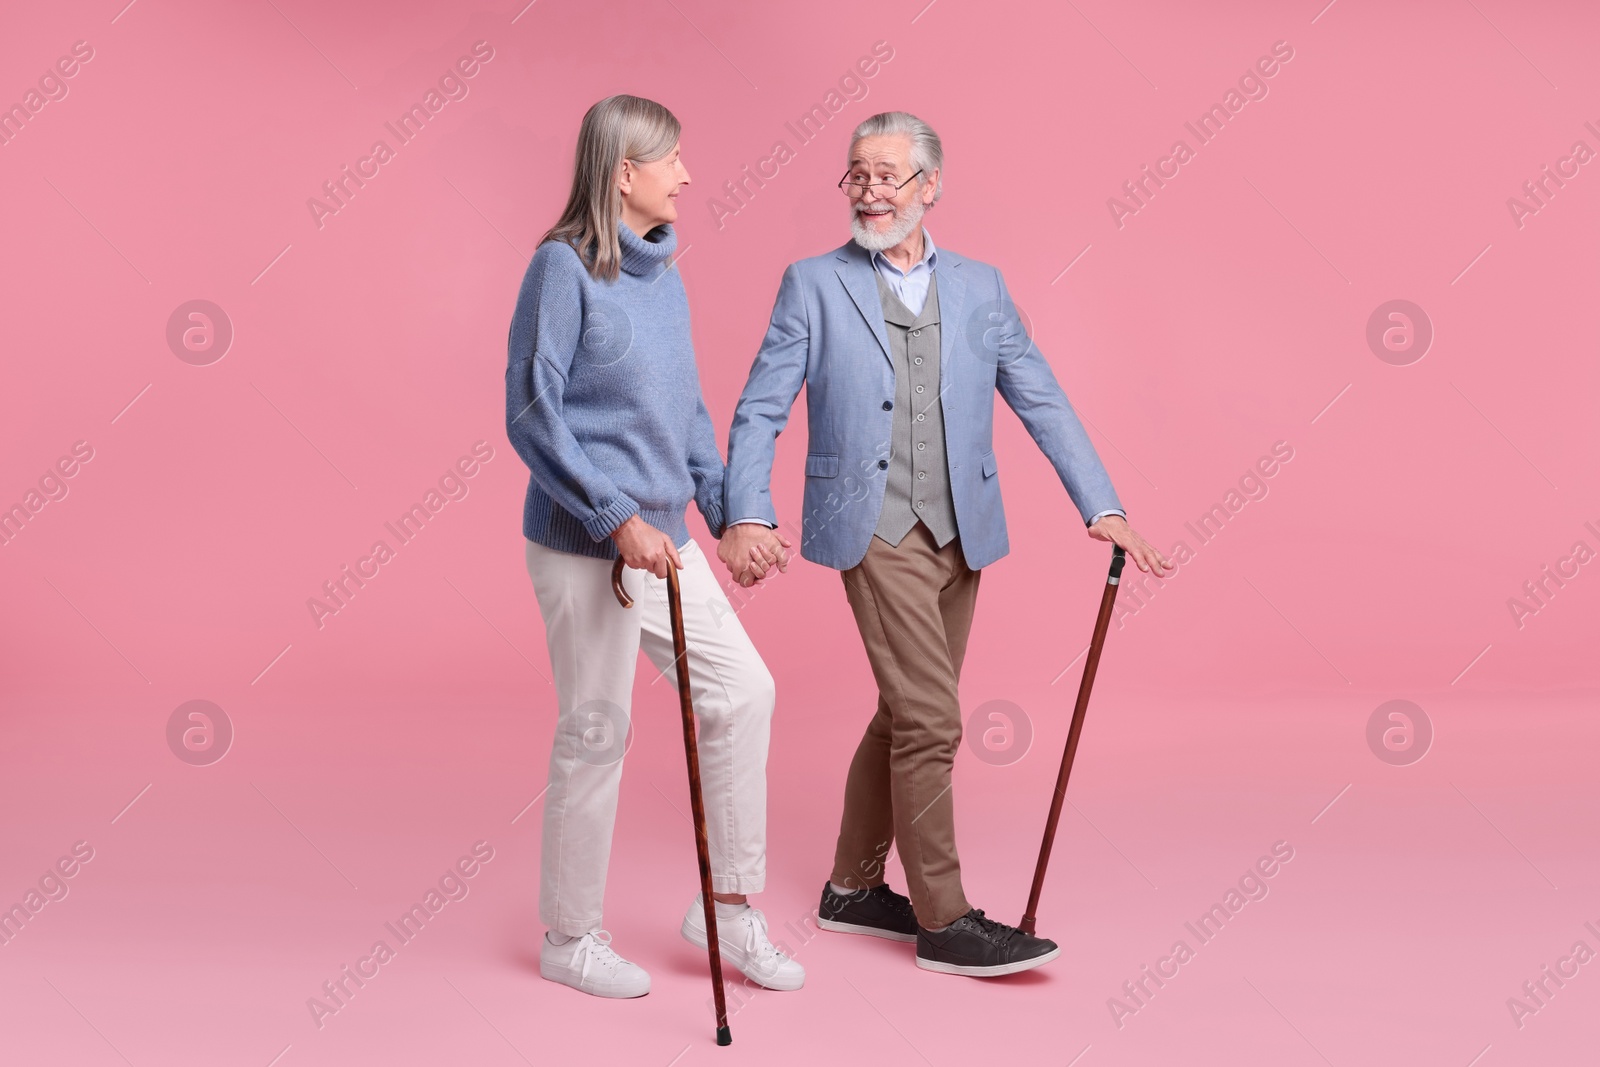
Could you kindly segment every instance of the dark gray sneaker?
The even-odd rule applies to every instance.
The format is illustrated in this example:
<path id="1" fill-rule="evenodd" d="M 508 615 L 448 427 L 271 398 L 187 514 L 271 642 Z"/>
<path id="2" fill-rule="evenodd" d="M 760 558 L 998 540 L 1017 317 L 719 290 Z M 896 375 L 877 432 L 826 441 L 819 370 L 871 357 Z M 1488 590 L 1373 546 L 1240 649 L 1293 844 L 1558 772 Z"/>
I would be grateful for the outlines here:
<path id="1" fill-rule="evenodd" d="M 1058 958 L 1061 950 L 1055 942 L 1023 933 L 1016 928 L 986 917 L 981 909 L 973 909 L 942 930 L 932 931 L 918 927 L 916 961 L 918 967 L 938 972 L 981 977 L 994 977 L 1025 971 Z"/>
<path id="2" fill-rule="evenodd" d="M 902 942 L 917 942 L 919 928 L 909 899 L 882 885 L 847 895 L 837 893 L 825 881 L 818 913 L 818 925 L 825 930 L 869 935 Z"/>

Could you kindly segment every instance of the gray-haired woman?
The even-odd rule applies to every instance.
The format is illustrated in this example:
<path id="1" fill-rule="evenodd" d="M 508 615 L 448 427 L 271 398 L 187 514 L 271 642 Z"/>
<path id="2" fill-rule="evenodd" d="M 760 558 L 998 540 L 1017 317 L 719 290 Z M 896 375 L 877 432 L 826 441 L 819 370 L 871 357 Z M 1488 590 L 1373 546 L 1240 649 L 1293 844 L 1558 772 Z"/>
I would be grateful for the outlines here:
<path id="1" fill-rule="evenodd" d="M 772 680 L 683 520 L 693 498 L 714 537 L 721 537 L 724 466 L 696 373 L 685 290 L 674 265 L 676 200 L 689 178 L 680 155 L 680 123 L 663 105 L 620 94 L 595 103 L 582 118 L 569 202 L 527 267 L 510 328 L 507 382 L 507 436 L 532 472 L 523 514 L 526 562 L 546 628 L 558 709 L 543 816 L 540 915 L 549 929 L 541 944 L 540 975 L 595 995 L 627 998 L 649 992 L 649 975 L 613 950 L 601 920 L 603 899 L 637 656 L 641 648 L 662 672 L 674 666 L 664 582 L 668 566 L 679 567 L 722 957 L 752 980 L 775 990 L 800 988 L 804 969 L 771 945 L 763 915 L 745 901 L 765 880 L 765 769 L 774 692 Z M 610 589 L 611 561 L 621 556 L 635 609 L 622 610 Z M 682 936 L 703 947 L 707 935 L 698 894 L 681 924 Z"/>

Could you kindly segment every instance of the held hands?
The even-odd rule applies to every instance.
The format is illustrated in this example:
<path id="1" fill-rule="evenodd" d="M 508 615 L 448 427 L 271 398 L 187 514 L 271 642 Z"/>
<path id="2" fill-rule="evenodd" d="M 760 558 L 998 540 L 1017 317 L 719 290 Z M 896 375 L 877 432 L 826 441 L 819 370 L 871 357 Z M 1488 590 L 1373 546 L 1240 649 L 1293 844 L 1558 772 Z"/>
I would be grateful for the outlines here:
<path id="1" fill-rule="evenodd" d="M 744 522 L 728 526 L 724 531 L 718 547 L 717 555 L 741 586 L 747 587 L 766 577 L 773 565 L 780 571 L 787 571 L 788 552 L 791 542 L 779 532 L 760 523 Z"/>
<path id="2" fill-rule="evenodd" d="M 666 578 L 669 564 L 681 570 L 683 565 L 676 549 L 667 535 L 635 514 L 623 522 L 611 535 L 626 566 L 648 571 L 659 578 Z"/>
<path id="3" fill-rule="evenodd" d="M 1102 517 L 1087 530 L 1089 536 L 1095 539 L 1112 542 L 1122 547 L 1129 557 L 1136 563 L 1140 570 L 1151 572 L 1162 578 L 1164 569 L 1177 569 L 1164 556 L 1128 525 L 1125 519 L 1118 515 L 1109 514 Z"/>
<path id="4" fill-rule="evenodd" d="M 782 534 L 760 523 L 746 522 L 733 524 L 725 529 L 718 547 L 718 557 L 741 586 L 749 586 L 766 577 L 774 565 L 781 572 L 786 572 L 791 541 Z M 1166 557 L 1151 545 L 1119 515 L 1105 515 L 1087 530 L 1090 537 L 1120 545 L 1140 570 L 1154 573 L 1158 578 L 1176 568 Z M 676 553 L 667 542 L 666 547 L 676 562 Z M 644 528 L 660 534 L 640 521 Z M 664 568 L 657 576 L 665 576 Z"/>

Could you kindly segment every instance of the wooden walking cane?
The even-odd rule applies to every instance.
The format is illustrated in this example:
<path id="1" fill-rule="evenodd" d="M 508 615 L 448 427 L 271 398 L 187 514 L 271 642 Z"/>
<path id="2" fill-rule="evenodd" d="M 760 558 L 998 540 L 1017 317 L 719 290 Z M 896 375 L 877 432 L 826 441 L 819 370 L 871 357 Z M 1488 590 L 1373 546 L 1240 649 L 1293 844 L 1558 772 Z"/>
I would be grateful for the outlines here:
<path id="1" fill-rule="evenodd" d="M 1036 913 L 1071 770 L 1085 718 L 1092 687 L 1110 620 L 1125 559 L 1125 550 L 1120 546 L 1115 546 L 1097 617 L 1045 828 L 1027 907 L 1017 929 L 1032 936 L 1036 928 Z"/>
<path id="2" fill-rule="evenodd" d="M 725 1047 L 731 1043 L 731 1031 L 728 1023 L 711 877 L 709 849 L 696 738 L 683 618 L 677 569 L 669 561 L 667 576 L 668 599 L 690 790 L 691 809 L 696 842 L 717 1028 L 716 1042 Z M 633 602 L 622 584 L 623 560 L 619 556 L 612 569 L 613 592 L 624 608 L 631 607 Z"/>

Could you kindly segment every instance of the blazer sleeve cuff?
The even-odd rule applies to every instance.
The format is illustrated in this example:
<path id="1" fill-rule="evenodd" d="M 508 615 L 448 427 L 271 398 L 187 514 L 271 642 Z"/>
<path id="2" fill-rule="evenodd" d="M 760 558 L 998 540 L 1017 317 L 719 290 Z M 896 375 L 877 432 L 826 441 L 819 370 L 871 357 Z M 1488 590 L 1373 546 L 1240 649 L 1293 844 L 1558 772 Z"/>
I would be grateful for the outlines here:
<path id="1" fill-rule="evenodd" d="M 730 492 L 725 494 L 723 502 L 723 515 L 728 516 L 739 516 L 742 522 L 753 518 L 766 523 L 770 526 L 776 528 L 777 524 L 775 511 L 771 505 L 770 496 L 744 493 L 736 494 Z"/>

